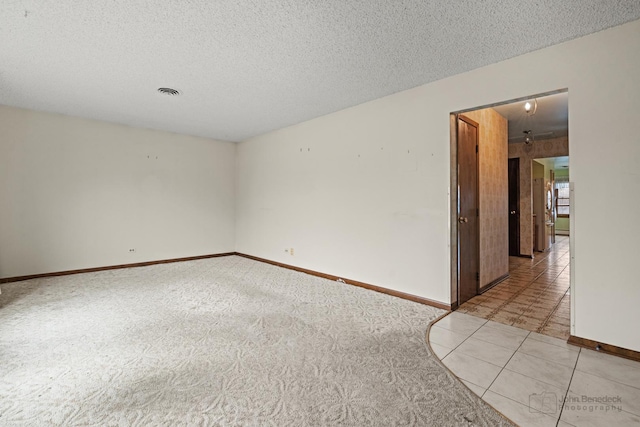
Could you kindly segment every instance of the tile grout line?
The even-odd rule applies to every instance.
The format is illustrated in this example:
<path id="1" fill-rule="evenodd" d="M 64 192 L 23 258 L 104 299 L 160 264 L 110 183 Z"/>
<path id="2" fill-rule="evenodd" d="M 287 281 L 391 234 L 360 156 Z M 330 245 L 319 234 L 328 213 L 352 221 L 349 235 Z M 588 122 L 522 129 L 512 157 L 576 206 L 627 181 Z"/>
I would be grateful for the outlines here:
<path id="1" fill-rule="evenodd" d="M 511 302 L 512 302 L 534 283 L 544 272 L 543 271 L 526 284 L 526 285 L 515 293 L 507 300 L 503 303 L 491 311 L 492 312 L 488 315 L 490 320 L 502 309 Z M 530 308 L 534 303 L 530 303 L 526 308 Z M 519 317 L 523 314 L 519 314 L 516 320 L 520 318 Z"/>
<path id="2" fill-rule="evenodd" d="M 489 403 L 484 398 L 484 396 L 489 389 L 506 368 L 506 367 L 524 343 L 531 333 L 529 330 L 525 338 L 512 355 L 489 386 L 485 390 L 481 398 L 485 403 Z M 572 376 L 567 386 L 567 390 L 565 394 L 565 398 L 563 400 L 563 408 L 564 406 L 564 402 L 568 393 L 573 376 L 574 373 L 577 366 L 578 356 L 575 363 L 572 373 Z M 503 396 L 502 394 L 498 393 L 491 391 L 497 394 L 516 403 L 526 406 L 520 402 L 513 399 L 507 396 Z M 556 422 L 556 427 L 558 426 L 562 412 L 562 407 L 561 410 L 557 417 Z M 548 383 L 536 379 L 523 374 L 519 374 L 526 377 L 548 384 Z M 549 418 L 553 418 L 548 414 L 544 414 L 546 413 L 536 411 L 536 413 L 542 414 L 544 416 L 548 416 Z M 579 352 L 580 355 L 581 348 Z M 527 354 L 526 352 L 522 354 Z M 510 370 L 509 370 L 511 372 L 515 372 Z"/>
<path id="3" fill-rule="evenodd" d="M 565 314 L 559 314 L 559 310 L 564 309 L 568 298 L 570 298 L 570 286 L 564 282 L 570 281 L 565 277 L 570 268 L 570 249 L 566 238 L 561 238 L 554 246 L 554 250 L 546 253 L 542 253 L 533 260 L 518 259 L 510 257 L 509 268 L 514 285 L 513 294 L 508 292 L 500 297 L 493 299 L 497 302 L 485 306 L 483 301 L 475 304 L 473 300 L 461 307 L 461 313 L 473 315 L 489 320 L 495 320 L 497 315 L 503 316 L 499 323 L 566 340 L 565 332 L 569 333 L 569 324 L 564 325 Z M 524 298 L 525 291 L 538 291 L 535 293 L 548 293 L 558 297 L 544 298 L 544 302 L 547 307 L 533 307 L 541 301 L 537 295 L 528 295 Z M 511 303 L 515 302 L 519 298 L 526 299 L 533 298 L 531 302 L 517 301 L 525 307 L 513 313 L 504 309 Z M 558 316 L 558 324 L 550 323 L 552 316 Z M 498 285 L 494 290 L 499 291 L 502 285 Z M 476 310 L 481 310 L 476 315 Z"/>
<path id="4" fill-rule="evenodd" d="M 497 376 L 494 379 L 491 383 L 486 389 L 482 396 L 484 396 L 489 389 L 504 370 L 513 357 L 523 344 L 529 336 L 531 332 L 529 330 L 526 336 L 525 336 L 523 340 L 513 353 L 509 359 L 501 369 Z"/>
<path id="5" fill-rule="evenodd" d="M 549 320 L 558 309 L 562 301 L 569 291 L 568 289 L 563 295 L 561 299 L 558 302 L 551 310 L 544 320 L 543 321 L 542 325 L 538 328 L 536 332 L 541 333 L 541 332 L 544 328 L 548 324 Z"/>
<path id="6" fill-rule="evenodd" d="M 514 424 L 515 424 L 511 419 L 498 410 L 492 405 L 484 400 L 482 396 L 478 396 L 474 391 L 463 382 L 464 381 L 468 382 L 475 385 L 479 387 L 478 385 L 467 380 L 464 380 L 457 375 L 451 368 L 444 363 L 444 358 L 448 356 L 456 349 L 465 342 L 489 321 L 487 319 L 481 318 L 485 321 L 481 325 L 464 340 L 457 346 L 449 352 L 446 356 L 441 359 L 436 355 L 435 355 L 439 360 L 440 363 L 468 390 L 472 393 L 476 395 L 481 400 L 500 414 L 500 415 Z M 452 313 L 450 313 L 441 317 L 438 321 L 440 321 Z M 429 332 L 427 335 L 427 341 L 429 338 Z M 430 325 L 435 326 L 437 322 Z M 467 314 L 461 313 L 467 316 L 471 316 Z M 429 341 L 426 345 L 430 346 Z M 483 394 L 487 391 L 488 387 Z"/>
<path id="7" fill-rule="evenodd" d="M 583 370 L 579 371 L 584 374 L 588 375 L 620 385 L 634 389 L 636 389 L 640 391 L 640 386 L 637 387 L 617 380 L 613 379 L 609 377 L 605 377 L 592 372 L 582 371 Z M 580 350 L 580 355 L 582 350 L 592 351 L 596 351 L 591 349 L 583 348 L 579 348 Z M 577 364 L 575 370 L 577 371 Z M 640 416 L 640 413 L 636 415 Z M 611 357 L 615 357 L 617 356 L 613 356 Z"/>
<path id="8" fill-rule="evenodd" d="M 472 336 L 483 326 L 489 321 L 485 319 L 482 319 L 486 321 L 469 335 L 461 342 L 458 345 L 451 349 L 451 350 L 445 357 L 449 356 L 451 354 Z M 460 379 L 461 378 L 456 375 L 456 377 Z M 444 356 L 443 358 L 440 360 L 444 360 Z M 456 332 L 454 331 L 449 331 L 452 332 Z M 436 326 L 435 323 L 434 326 Z"/>
<path id="9" fill-rule="evenodd" d="M 557 243 L 558 249 L 563 251 L 561 254 L 557 253 L 546 253 L 537 263 L 533 264 L 520 263 L 509 270 L 514 274 L 521 273 L 529 278 L 525 279 L 513 277 L 519 281 L 526 281 L 526 285 L 521 288 L 503 302 L 499 303 L 497 307 L 491 308 L 488 314 L 482 317 L 488 320 L 493 320 L 497 314 L 501 312 L 506 313 L 514 318 L 513 322 L 508 323 L 511 326 L 519 327 L 518 320 L 524 317 L 529 317 L 527 312 L 531 310 L 535 302 L 528 303 L 522 313 L 513 313 L 503 310 L 509 303 L 513 302 L 540 279 L 544 274 L 553 273 L 553 277 L 550 283 L 545 283 L 541 293 L 558 283 L 559 278 L 566 269 L 570 267 L 569 261 L 562 260 L 569 252 L 568 248 L 560 248 L 561 243 Z M 549 310 L 544 310 L 545 314 L 543 319 L 534 318 L 542 323 L 533 331 L 528 329 L 522 328 L 531 332 L 536 332 L 541 333 L 548 324 L 550 319 L 559 308 L 562 301 L 568 294 L 569 288 L 569 286 L 557 301 L 552 301 L 554 304 Z M 527 272 L 534 273 L 530 276 Z M 480 307 L 486 307 L 479 303 Z M 550 281 L 545 278 L 545 282 Z M 506 324 L 508 322 L 498 322 Z M 536 272 L 541 269 L 539 273 Z"/>
<path id="10" fill-rule="evenodd" d="M 528 378 L 553 387 L 560 388 L 562 387 L 550 383 L 546 381 L 523 373 L 506 368 L 506 364 L 504 369 L 510 372 L 518 374 Z M 544 362 L 560 365 L 561 366 L 571 368 L 566 365 L 561 364 L 544 358 L 532 355 L 524 352 L 520 355 L 522 355 L 538 359 Z M 573 377 L 573 370 L 572 375 Z M 603 377 L 598 377 L 601 378 Z M 508 396 L 503 396 L 506 397 Z"/>
<path id="11" fill-rule="evenodd" d="M 570 380 L 566 390 L 565 395 L 562 401 L 562 406 L 559 413 L 557 422 L 556 423 L 556 427 L 557 427 L 560 421 L 564 408 L 565 404 L 573 379 L 582 350 L 582 348 L 579 348 L 578 352 L 578 356 L 576 359 Z"/>

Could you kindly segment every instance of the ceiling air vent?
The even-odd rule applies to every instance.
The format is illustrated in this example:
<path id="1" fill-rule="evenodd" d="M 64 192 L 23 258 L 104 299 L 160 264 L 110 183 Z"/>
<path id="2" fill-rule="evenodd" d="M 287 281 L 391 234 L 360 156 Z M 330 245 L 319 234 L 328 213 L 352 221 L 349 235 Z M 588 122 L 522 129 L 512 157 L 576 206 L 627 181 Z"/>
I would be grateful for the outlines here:
<path id="1" fill-rule="evenodd" d="M 171 88 L 161 87 L 162 88 L 158 88 L 157 91 L 162 94 L 170 96 L 177 96 L 181 94 L 181 92 L 175 89 Z"/>

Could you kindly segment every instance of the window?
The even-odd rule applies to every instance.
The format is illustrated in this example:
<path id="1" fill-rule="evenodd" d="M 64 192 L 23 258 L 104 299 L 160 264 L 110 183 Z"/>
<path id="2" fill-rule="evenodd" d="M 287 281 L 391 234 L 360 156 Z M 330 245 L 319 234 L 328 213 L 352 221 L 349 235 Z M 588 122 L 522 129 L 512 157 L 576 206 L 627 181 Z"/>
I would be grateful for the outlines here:
<path id="1" fill-rule="evenodd" d="M 563 217 L 568 218 L 570 210 L 570 197 L 569 182 L 568 177 L 556 177 L 555 186 L 557 194 L 556 201 L 556 206 L 557 216 L 562 218 Z"/>

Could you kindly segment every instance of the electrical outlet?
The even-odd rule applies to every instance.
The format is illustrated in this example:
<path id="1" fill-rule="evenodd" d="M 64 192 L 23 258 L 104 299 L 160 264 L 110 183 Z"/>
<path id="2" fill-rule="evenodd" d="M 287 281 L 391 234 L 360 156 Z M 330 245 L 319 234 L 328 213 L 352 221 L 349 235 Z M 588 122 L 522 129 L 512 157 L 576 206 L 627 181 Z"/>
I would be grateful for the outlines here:
<path id="1" fill-rule="evenodd" d="M 130 248 L 129 251 L 131 253 L 136 252 L 136 249 L 134 248 Z"/>
<path id="2" fill-rule="evenodd" d="M 290 248 L 290 252 L 289 250 L 290 255 L 292 255 L 293 257 L 294 253 L 294 248 Z"/>

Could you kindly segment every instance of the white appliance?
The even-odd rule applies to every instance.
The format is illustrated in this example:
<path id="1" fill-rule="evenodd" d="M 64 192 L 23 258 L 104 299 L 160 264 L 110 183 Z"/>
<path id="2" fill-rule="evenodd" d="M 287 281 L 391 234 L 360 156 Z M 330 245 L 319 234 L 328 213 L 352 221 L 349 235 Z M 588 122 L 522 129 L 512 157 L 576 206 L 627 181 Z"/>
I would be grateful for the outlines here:
<path id="1" fill-rule="evenodd" d="M 542 252 L 549 250 L 553 242 L 553 229 L 554 225 L 553 218 L 553 195 L 551 189 L 550 182 L 542 178 L 535 178 L 532 185 L 533 197 L 533 212 L 535 216 L 535 250 Z"/>

